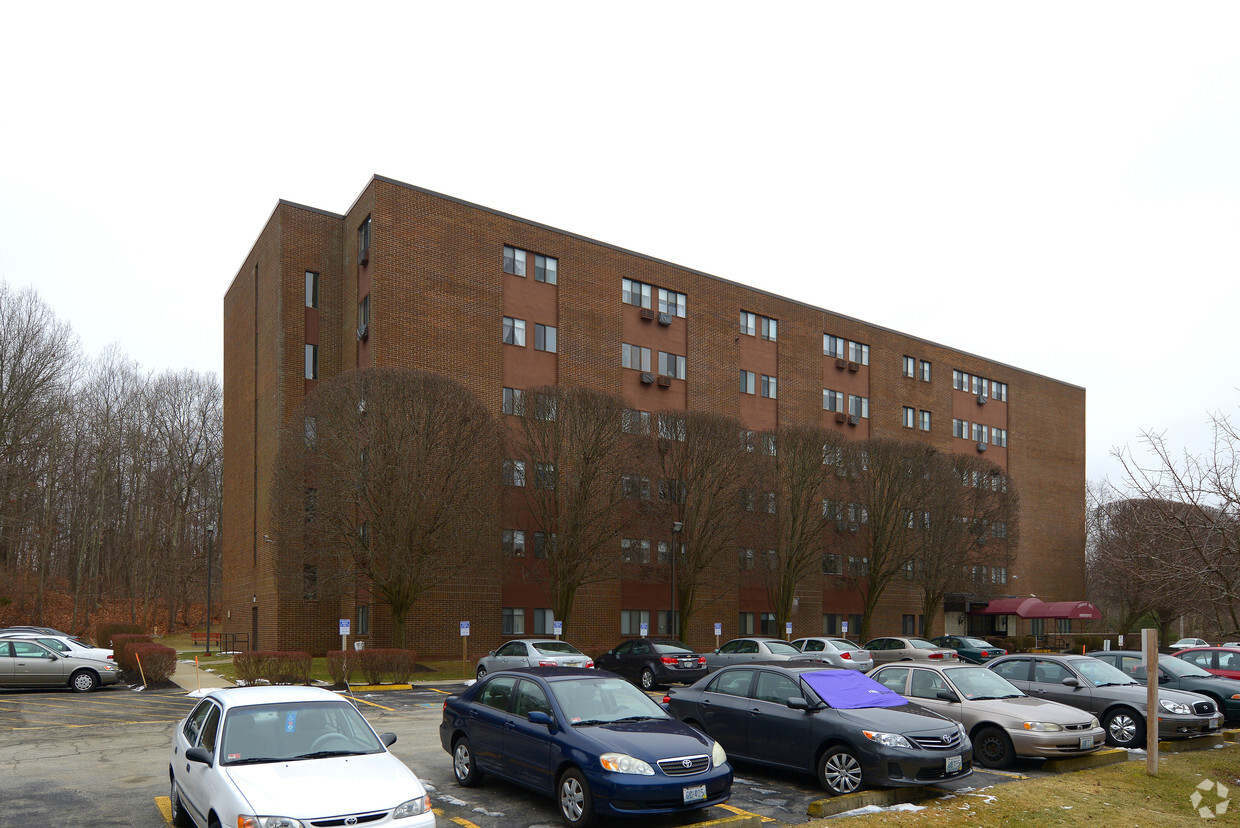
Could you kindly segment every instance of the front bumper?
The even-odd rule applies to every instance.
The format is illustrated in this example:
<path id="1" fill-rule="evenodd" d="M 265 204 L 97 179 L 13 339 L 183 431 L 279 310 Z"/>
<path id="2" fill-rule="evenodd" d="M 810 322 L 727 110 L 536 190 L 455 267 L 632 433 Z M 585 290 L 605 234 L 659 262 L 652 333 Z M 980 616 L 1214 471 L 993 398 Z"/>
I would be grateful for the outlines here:
<path id="1" fill-rule="evenodd" d="M 732 770 L 730 762 L 704 773 L 681 777 L 669 777 L 661 773 L 652 777 L 606 772 L 588 779 L 598 814 L 616 816 L 650 814 L 662 814 L 691 811 L 720 804 L 729 800 L 732 781 Z M 685 789 L 705 785 L 706 798 L 685 803 Z"/>
<path id="2" fill-rule="evenodd" d="M 1160 740 L 1169 740 L 1182 739 L 1214 733 L 1221 729 L 1223 721 L 1223 713 L 1216 713 L 1210 716 L 1193 714 L 1189 715 L 1170 714 L 1163 712 L 1158 716 L 1158 735 Z"/>
<path id="3" fill-rule="evenodd" d="M 910 786 L 946 781 L 966 777 L 972 773 L 972 743 L 966 739 L 961 745 L 950 751 L 932 751 L 886 747 L 879 745 L 877 750 L 867 749 L 858 756 L 862 764 L 864 781 L 868 784 L 885 787 Z M 946 767 L 948 757 L 960 757 L 960 767 L 958 771 L 947 772 Z"/>

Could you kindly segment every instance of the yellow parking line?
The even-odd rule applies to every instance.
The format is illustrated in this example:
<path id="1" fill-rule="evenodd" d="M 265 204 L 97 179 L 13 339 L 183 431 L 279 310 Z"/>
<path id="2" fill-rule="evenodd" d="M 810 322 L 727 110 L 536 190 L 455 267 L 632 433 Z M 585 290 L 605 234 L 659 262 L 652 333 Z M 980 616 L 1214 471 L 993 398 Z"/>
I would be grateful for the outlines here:
<path id="1" fill-rule="evenodd" d="M 981 772 L 988 774 L 1000 775 L 1016 779 L 1028 779 L 1028 776 L 1020 773 L 986 768 L 987 769 L 981 769 Z"/>
<path id="2" fill-rule="evenodd" d="M 480 828 L 476 824 L 466 819 L 459 817 L 451 817 L 450 821 L 465 828 Z"/>
<path id="3" fill-rule="evenodd" d="M 427 688 L 434 692 L 438 692 L 442 694 L 449 695 L 453 695 L 449 691 L 445 691 L 437 688 Z"/>
<path id="4" fill-rule="evenodd" d="M 721 804 L 721 805 L 716 806 L 740 816 L 754 816 L 759 817 L 762 822 L 775 822 L 778 820 L 752 813 L 728 804 Z"/>
<path id="5" fill-rule="evenodd" d="M 170 798 L 166 796 L 154 797 L 155 804 L 160 811 L 164 819 L 166 824 L 171 825 L 172 821 Z"/>
<path id="6" fill-rule="evenodd" d="M 364 699 L 355 698 L 350 695 L 350 699 L 353 701 L 362 703 L 378 708 L 391 712 L 395 709 L 386 707 L 373 702 L 368 701 Z"/>

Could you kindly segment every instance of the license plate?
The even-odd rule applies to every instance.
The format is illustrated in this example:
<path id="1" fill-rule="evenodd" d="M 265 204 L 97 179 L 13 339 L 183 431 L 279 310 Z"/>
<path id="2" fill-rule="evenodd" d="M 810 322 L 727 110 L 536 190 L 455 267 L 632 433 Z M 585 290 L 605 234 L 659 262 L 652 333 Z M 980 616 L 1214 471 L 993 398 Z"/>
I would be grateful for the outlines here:
<path id="1" fill-rule="evenodd" d="M 1210 719 L 1209 727 L 1212 729 L 1221 726 L 1222 722 L 1222 716 L 1215 716 Z"/>
<path id="2" fill-rule="evenodd" d="M 683 788 L 683 803 L 689 803 L 699 801 L 706 799 L 706 785 L 701 785 L 693 786 Z"/>
<path id="3" fill-rule="evenodd" d="M 1091 734 L 1086 736 L 1081 736 L 1079 740 L 1079 749 L 1088 749 L 1094 747 L 1094 738 Z"/>
<path id="4" fill-rule="evenodd" d="M 697 662 L 689 660 L 684 660 L 679 663 L 680 668 L 690 668 L 696 666 Z"/>
<path id="5" fill-rule="evenodd" d="M 962 767 L 962 757 L 958 755 L 956 756 L 951 756 L 946 758 L 946 764 L 945 773 L 951 773 L 960 771 Z"/>

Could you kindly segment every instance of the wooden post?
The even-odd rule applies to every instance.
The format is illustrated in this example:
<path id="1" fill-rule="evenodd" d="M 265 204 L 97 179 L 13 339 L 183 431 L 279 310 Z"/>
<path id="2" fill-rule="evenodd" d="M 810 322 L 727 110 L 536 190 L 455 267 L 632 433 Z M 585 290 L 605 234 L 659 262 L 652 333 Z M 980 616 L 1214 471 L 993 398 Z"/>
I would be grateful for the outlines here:
<path id="1" fill-rule="evenodd" d="M 1158 681 L 1159 673 L 1158 656 L 1159 630 L 1145 627 L 1142 631 L 1142 643 L 1143 661 L 1146 669 L 1147 685 L 1147 714 L 1146 718 L 1147 754 L 1147 775 L 1158 776 L 1159 713 L 1158 694 Z"/>

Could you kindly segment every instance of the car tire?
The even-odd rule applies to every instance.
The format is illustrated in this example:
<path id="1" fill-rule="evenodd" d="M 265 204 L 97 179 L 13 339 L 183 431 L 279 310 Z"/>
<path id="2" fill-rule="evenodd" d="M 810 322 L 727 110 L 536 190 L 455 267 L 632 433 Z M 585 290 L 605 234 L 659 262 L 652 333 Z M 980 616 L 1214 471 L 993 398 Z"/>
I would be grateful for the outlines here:
<path id="1" fill-rule="evenodd" d="M 170 781 L 170 801 L 171 823 L 176 828 L 193 828 L 193 822 L 182 806 L 180 801 L 175 778 Z"/>
<path id="2" fill-rule="evenodd" d="M 485 666 L 479 665 L 476 671 L 476 679 L 479 681 L 483 680 L 487 675 L 488 671 Z"/>
<path id="3" fill-rule="evenodd" d="M 584 828 L 595 823 L 595 814 L 589 785 L 581 771 L 576 768 L 570 768 L 561 776 L 557 785 L 557 801 L 562 819 L 571 828 Z"/>
<path id="4" fill-rule="evenodd" d="M 856 792 L 864 786 L 863 774 L 860 762 L 855 754 L 848 746 L 836 745 L 825 752 L 819 760 L 817 768 L 818 776 L 821 785 L 832 797 Z"/>
<path id="5" fill-rule="evenodd" d="M 973 751 L 975 760 L 985 767 L 995 769 L 1002 769 L 1010 766 L 1014 758 L 1014 749 L 1010 738 L 999 727 L 986 727 L 977 732 L 973 740 Z"/>
<path id="6" fill-rule="evenodd" d="M 475 755 L 472 750 L 472 744 L 466 736 L 460 736 L 454 744 L 452 754 L 454 775 L 458 783 L 463 787 L 476 787 L 481 781 L 483 774 L 477 767 Z"/>
<path id="7" fill-rule="evenodd" d="M 1108 713 L 1104 719 L 1103 726 L 1106 731 L 1106 741 L 1114 746 L 1126 748 L 1139 748 L 1145 745 L 1145 723 L 1141 716 L 1130 708 L 1119 708 Z"/>
<path id="8" fill-rule="evenodd" d="M 639 678 L 639 683 L 642 690 L 647 691 L 652 690 L 656 687 L 655 677 L 652 671 L 648 666 L 641 671 Z"/>
<path id="9" fill-rule="evenodd" d="M 73 673 L 68 684 L 75 692 L 86 693 L 93 691 L 99 686 L 99 679 L 92 671 L 83 669 Z"/>

